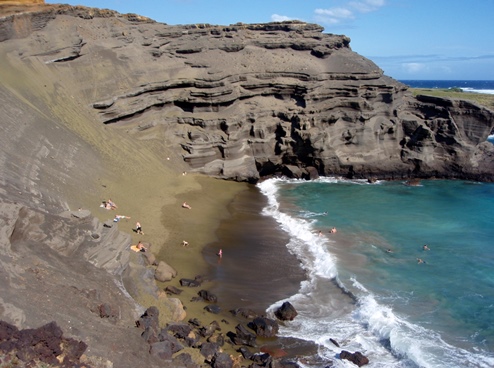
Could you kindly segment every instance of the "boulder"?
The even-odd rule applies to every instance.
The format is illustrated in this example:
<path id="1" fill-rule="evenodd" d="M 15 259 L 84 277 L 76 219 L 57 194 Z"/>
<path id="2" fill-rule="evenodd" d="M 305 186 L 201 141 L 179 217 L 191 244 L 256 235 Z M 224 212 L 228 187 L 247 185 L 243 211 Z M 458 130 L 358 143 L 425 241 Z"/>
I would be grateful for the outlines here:
<path id="1" fill-rule="evenodd" d="M 165 327 L 164 331 L 170 333 L 177 338 L 182 339 L 183 339 L 187 338 L 192 331 L 193 330 L 191 326 L 185 323 L 181 323 L 180 322 L 176 323 L 170 323 Z M 163 334 L 163 329 L 162 332 Z"/>
<path id="2" fill-rule="evenodd" d="M 244 359 L 250 359 L 253 354 L 248 348 L 242 346 L 242 347 L 239 348 L 238 351 L 239 352 L 241 353 Z"/>
<path id="3" fill-rule="evenodd" d="M 207 326 L 201 327 L 199 330 L 199 334 L 204 337 L 208 338 L 213 335 L 213 333 L 217 331 L 221 331 L 221 329 L 218 323 L 219 322 L 213 321 Z"/>
<path id="4" fill-rule="evenodd" d="M 159 265 L 158 264 L 156 257 L 153 253 L 148 250 L 147 252 L 141 253 L 145 256 L 144 257 L 146 260 L 147 265 L 155 266 Z"/>
<path id="5" fill-rule="evenodd" d="M 164 302 L 164 306 L 168 309 L 171 322 L 172 321 L 181 321 L 185 319 L 186 317 L 186 312 L 182 303 L 180 299 L 176 298 L 167 298 L 165 304 Z"/>
<path id="6" fill-rule="evenodd" d="M 200 352 L 205 358 L 205 360 L 211 362 L 216 354 L 220 349 L 220 347 L 218 344 L 210 342 L 206 342 L 201 345 Z"/>
<path id="7" fill-rule="evenodd" d="M 173 348 L 172 344 L 168 341 L 156 341 L 158 342 L 151 343 L 150 346 L 150 355 L 158 357 L 164 360 L 171 360 L 173 355 Z"/>
<path id="8" fill-rule="evenodd" d="M 215 303 L 217 302 L 217 296 L 206 290 L 202 290 L 198 292 L 198 295 L 205 301 Z"/>
<path id="9" fill-rule="evenodd" d="M 269 353 L 254 353 L 250 358 L 254 363 L 260 366 L 267 367 L 271 366 L 272 358 Z"/>
<path id="10" fill-rule="evenodd" d="M 227 335 L 235 345 L 244 345 L 254 347 L 256 346 L 256 335 L 249 331 L 246 327 L 241 324 L 238 324 L 235 328 L 236 333 L 230 332 Z"/>
<path id="11" fill-rule="evenodd" d="M 211 367 L 214 368 L 232 368 L 233 366 L 233 361 L 229 354 L 224 353 L 220 353 L 215 356 L 212 362 Z"/>
<path id="12" fill-rule="evenodd" d="M 294 319 L 297 315 L 298 314 L 294 307 L 292 306 L 290 302 L 284 302 L 275 312 L 275 316 L 279 319 L 283 321 L 289 320 L 290 321 Z"/>
<path id="13" fill-rule="evenodd" d="M 220 313 L 221 309 L 218 305 L 208 305 L 204 307 L 204 311 L 205 310 L 211 313 L 216 314 Z"/>
<path id="14" fill-rule="evenodd" d="M 179 289 L 176 287 L 169 285 L 163 290 L 167 293 L 170 294 L 179 295 L 181 294 L 183 290 Z"/>
<path id="15" fill-rule="evenodd" d="M 214 334 L 206 339 L 208 340 L 206 341 L 215 343 L 222 347 L 223 345 L 224 347 L 225 339 L 225 338 L 223 334 L 221 333 L 217 333 L 219 334 Z"/>
<path id="16" fill-rule="evenodd" d="M 334 339 L 332 338 L 330 338 L 330 340 L 335 346 L 340 347 L 339 343 Z"/>
<path id="17" fill-rule="evenodd" d="M 173 336 L 166 332 L 166 330 L 161 330 L 161 331 L 158 337 L 160 342 L 168 342 L 170 345 L 172 350 L 172 354 L 174 354 L 184 349 L 184 346 Z"/>
<path id="18" fill-rule="evenodd" d="M 181 286 L 190 287 L 198 287 L 202 284 L 199 281 L 191 279 L 182 278 L 181 280 L 180 278 L 180 284 Z"/>
<path id="19" fill-rule="evenodd" d="M 153 306 L 150 306 L 139 319 L 136 323 L 136 327 L 143 329 L 143 330 L 148 327 L 151 327 L 157 331 L 159 330 L 159 311 L 157 307 Z"/>
<path id="20" fill-rule="evenodd" d="M 236 308 L 238 309 L 230 310 L 230 312 L 235 316 L 241 316 L 244 318 L 249 319 L 253 319 L 257 317 L 258 315 L 259 314 L 250 309 L 244 308 Z"/>
<path id="21" fill-rule="evenodd" d="M 263 317 L 257 317 L 252 321 L 247 326 L 256 332 L 257 336 L 262 337 L 269 338 L 274 337 L 277 335 L 279 328 L 278 323 L 274 320 L 269 318 Z"/>
<path id="22" fill-rule="evenodd" d="M 190 354 L 186 353 L 182 353 L 175 356 L 172 361 L 174 367 L 196 368 L 200 368 L 200 365 L 194 362 Z"/>
<path id="23" fill-rule="evenodd" d="M 156 280 L 162 282 L 171 281 L 177 275 L 177 271 L 163 261 L 160 261 L 155 271 L 155 276 L 154 276 Z"/>
<path id="24" fill-rule="evenodd" d="M 350 361 L 360 367 L 365 365 L 369 363 L 369 362 L 368 358 L 361 353 L 359 352 L 351 353 L 347 351 L 343 350 L 340 353 L 340 359 L 345 359 Z"/>

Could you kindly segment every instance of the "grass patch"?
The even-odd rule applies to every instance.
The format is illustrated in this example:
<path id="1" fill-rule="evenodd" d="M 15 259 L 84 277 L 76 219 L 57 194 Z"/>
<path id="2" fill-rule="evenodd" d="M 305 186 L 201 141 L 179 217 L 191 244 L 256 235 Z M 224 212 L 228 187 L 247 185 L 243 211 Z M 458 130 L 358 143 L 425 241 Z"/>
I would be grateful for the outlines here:
<path id="1" fill-rule="evenodd" d="M 491 110 L 494 110 L 494 94 L 485 94 L 469 92 L 464 92 L 460 90 L 456 89 L 438 89 L 414 88 L 410 88 L 414 96 L 419 95 L 426 95 L 438 97 L 444 97 L 456 99 L 467 100 L 483 106 Z"/>

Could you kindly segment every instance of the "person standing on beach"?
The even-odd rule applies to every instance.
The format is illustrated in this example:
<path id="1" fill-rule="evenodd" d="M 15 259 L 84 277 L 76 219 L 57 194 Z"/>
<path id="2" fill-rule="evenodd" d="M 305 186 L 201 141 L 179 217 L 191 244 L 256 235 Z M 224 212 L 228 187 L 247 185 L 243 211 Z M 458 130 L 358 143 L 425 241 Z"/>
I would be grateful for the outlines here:
<path id="1" fill-rule="evenodd" d="M 219 258 L 222 258 L 222 250 L 221 248 L 217 254 Z"/>
<path id="2" fill-rule="evenodd" d="M 136 222 L 136 233 L 142 235 L 144 235 L 144 233 L 143 233 L 141 224 L 138 222 Z"/>

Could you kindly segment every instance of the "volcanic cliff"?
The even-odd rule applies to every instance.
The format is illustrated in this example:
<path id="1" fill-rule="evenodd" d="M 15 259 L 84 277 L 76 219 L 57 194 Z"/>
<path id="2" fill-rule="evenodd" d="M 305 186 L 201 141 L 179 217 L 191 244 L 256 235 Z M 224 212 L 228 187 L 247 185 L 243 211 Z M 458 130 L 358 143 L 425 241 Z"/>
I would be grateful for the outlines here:
<path id="1" fill-rule="evenodd" d="M 52 6 L 47 9 L 3 17 L 1 22 L 0 39 L 11 63 L 28 64 L 49 79 L 60 79 L 73 97 L 88 108 L 94 118 L 107 125 L 124 125 L 136 136 L 154 136 L 159 132 L 166 144 L 178 150 L 192 170 L 228 179 L 255 182 L 259 177 L 280 173 L 292 176 L 339 175 L 362 178 L 373 176 L 382 178 L 433 177 L 458 178 L 493 181 L 492 147 L 486 140 L 494 125 L 493 113 L 472 103 L 420 96 L 414 98 L 406 86 L 384 75 L 382 70 L 371 61 L 351 51 L 349 37 L 325 33 L 319 25 L 296 22 L 220 26 L 205 24 L 170 26 L 134 15 L 121 15 L 112 11 L 64 6 Z"/>

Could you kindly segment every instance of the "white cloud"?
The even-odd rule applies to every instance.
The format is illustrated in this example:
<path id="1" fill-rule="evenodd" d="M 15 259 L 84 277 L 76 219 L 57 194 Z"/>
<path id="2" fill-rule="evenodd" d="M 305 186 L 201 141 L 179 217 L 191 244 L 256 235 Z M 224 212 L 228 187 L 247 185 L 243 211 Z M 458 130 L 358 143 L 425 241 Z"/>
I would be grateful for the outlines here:
<path id="1" fill-rule="evenodd" d="M 361 1 L 352 1 L 348 4 L 357 11 L 361 13 L 366 13 L 374 11 L 385 5 L 385 1 L 383 0 L 365 0 Z"/>
<path id="2" fill-rule="evenodd" d="M 404 63 L 402 64 L 402 68 L 408 73 L 412 74 L 424 72 L 427 68 L 428 67 L 424 64 L 420 63 L 415 63 L 411 62 L 413 63 Z"/>
<path id="3" fill-rule="evenodd" d="M 346 8 L 331 8 L 329 9 L 316 9 L 315 12 L 317 21 L 327 24 L 333 24 L 331 25 L 337 24 L 345 20 L 354 19 L 354 15 L 352 11 Z"/>
<path id="4" fill-rule="evenodd" d="M 330 24 L 334 25 L 346 21 L 355 19 L 355 12 L 360 13 L 367 13 L 378 10 L 381 7 L 385 5 L 385 0 L 361 0 L 359 1 L 351 1 L 347 3 L 345 7 L 339 7 L 324 9 L 317 9 L 313 12 L 317 15 L 314 17 L 319 21 L 323 23 Z"/>
<path id="5" fill-rule="evenodd" d="M 271 20 L 274 22 L 281 22 L 286 21 L 293 20 L 295 19 L 287 16 L 275 14 L 274 14 L 272 15 L 271 16 Z"/>
<path id="6" fill-rule="evenodd" d="M 331 17 L 336 18 L 346 19 L 350 19 L 354 17 L 353 13 L 351 10 L 344 8 L 332 8 L 328 9 L 316 9 L 315 12 L 317 14 Z"/>

